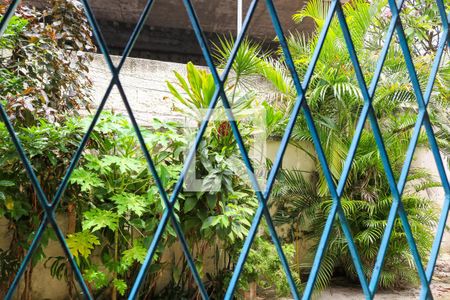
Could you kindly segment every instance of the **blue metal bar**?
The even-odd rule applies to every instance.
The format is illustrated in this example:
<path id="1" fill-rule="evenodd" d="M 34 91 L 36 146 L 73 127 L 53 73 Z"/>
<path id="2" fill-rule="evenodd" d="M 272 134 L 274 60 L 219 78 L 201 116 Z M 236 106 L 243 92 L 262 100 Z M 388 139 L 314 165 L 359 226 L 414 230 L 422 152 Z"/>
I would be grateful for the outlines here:
<path id="1" fill-rule="evenodd" d="M 306 103 L 304 103 L 303 106 L 308 124 L 318 153 L 319 159 L 322 163 L 322 167 L 334 200 L 337 204 L 338 209 L 340 206 L 340 200 L 336 192 L 333 179 L 332 179 L 325 156 L 321 147 L 315 126 Z M 352 256 L 354 260 L 356 269 L 360 277 L 361 283 L 367 296 L 369 293 L 367 282 L 363 272 L 361 263 L 351 234 L 344 214 L 343 213 L 339 213 L 340 220 L 346 237 L 348 241 Z M 276 27 L 276 29 L 279 40 L 285 55 L 285 57 L 299 95 L 305 94 L 298 78 L 292 58 L 290 54 L 286 40 L 280 26 L 278 31 Z M 271 14 L 276 16 L 276 11 L 272 3 L 268 3 L 268 7 Z M 331 21 L 337 2 L 334 2 L 334 6 L 329 16 L 329 22 Z M 307 69 L 307 76 L 312 76 L 312 68 Z M 278 18 L 272 18 L 274 24 L 279 24 Z M 323 42 L 326 34 L 325 30 L 325 34 L 318 40 Z M 304 81 L 309 83 L 310 77 L 307 77 Z M 304 297 L 309 298 L 308 293 L 304 293 Z M 314 278 L 308 282 L 312 282 L 316 279 Z M 334 213 L 330 219 L 334 219 Z M 328 22 L 326 29 L 327 30 L 329 26 Z M 313 276 L 318 275 L 312 272 Z M 318 56 L 313 55 L 318 60 Z M 314 65 L 318 61 L 314 60 Z M 270 184 L 268 188 L 272 188 Z M 328 230 L 332 230 L 330 226 Z M 322 257 L 323 253 L 319 256 Z"/>
<path id="2" fill-rule="evenodd" d="M 52 205 L 56 206 L 59 202 L 69 182 L 70 177 L 78 162 L 94 128 L 98 121 L 111 92 L 115 84 L 116 80 L 113 76 L 108 86 L 92 120 L 75 154 L 57 191 L 52 201 Z M 118 66 L 115 73 L 119 74 L 143 27 L 153 4 L 155 0 L 149 0 L 143 13 L 141 16 L 139 21 L 133 32 L 132 36 L 128 42 L 127 46 L 126 46 Z M 84 5 L 89 5 L 87 1 Z M 91 23 L 92 26 L 97 23 Z M 90 18 L 94 18 L 92 14 Z"/>
<path id="3" fill-rule="evenodd" d="M 450 198 L 448 194 L 444 200 L 444 204 L 442 208 L 442 213 L 440 217 L 436 233 L 436 235 L 430 254 L 430 258 L 427 266 L 426 273 L 429 284 L 431 284 L 431 282 L 434 272 L 441 245 L 442 240 L 446 226 L 447 221 L 449 213 L 450 205 Z M 420 294 L 419 299 L 426 300 L 428 296 L 426 290 L 422 289 Z"/>
<path id="4" fill-rule="evenodd" d="M 420 87 L 406 41 L 399 16 L 400 10 L 395 2 L 390 1 L 390 6 L 393 13 L 393 19 L 389 31 L 391 34 L 393 30 L 392 24 L 395 24 L 404 56 L 405 57 L 410 75 L 417 98 L 420 110 L 419 115 L 419 121 L 426 115 L 426 101 L 424 104 Z M 401 201 L 400 197 L 394 201 L 388 220 L 388 221 L 377 258 L 371 282 L 371 287 L 372 293 L 375 293 L 377 284 L 389 242 L 390 237 L 397 212 L 399 206 L 401 206 L 399 213 L 401 217 L 403 225 L 407 224 L 407 217 L 401 204 L 396 201 Z M 399 196 L 402 194 L 416 145 L 421 125 L 416 125 L 412 140 L 409 147 L 405 164 L 402 171 L 397 189 Z M 424 284 L 424 275 L 422 271 L 421 261 L 415 246 L 411 232 L 407 232 L 408 240 L 416 263 L 423 286 Z M 436 59 L 427 89 L 427 96 L 431 91 L 432 87 L 439 63 L 441 55 L 438 50 L 438 56 Z M 427 285 L 423 290 L 425 294 L 431 296 L 429 285 Z M 409 231 L 406 227 L 404 231 Z"/>
<path id="5" fill-rule="evenodd" d="M 440 62 L 446 42 L 446 37 L 448 40 L 448 23 L 446 19 L 445 10 L 442 14 L 444 7 L 442 1 L 437 1 L 444 27 L 441 38 L 441 42 L 438 48 L 426 89 L 425 96 L 423 96 L 408 46 L 402 25 L 400 19 L 397 23 L 396 27 L 399 40 L 413 86 L 420 111 L 418 119 L 415 126 L 412 139 L 409 146 L 405 163 L 399 181 L 399 192 L 401 194 L 406 183 L 408 173 L 413 157 L 422 124 L 425 122 L 425 126 L 430 144 L 446 195 L 448 195 L 448 182 L 440 155 L 438 146 L 435 140 L 434 134 L 430 123 L 426 109 L 430 99 L 437 72 L 439 68 Z M 432 255 L 428 265 L 426 277 L 426 287 L 419 269 L 419 275 L 421 275 L 422 285 L 421 298 L 424 299 L 431 296 L 429 285 L 431 281 L 433 270 L 436 262 L 439 246 L 436 249 L 436 240 L 441 241 L 442 237 L 440 233 L 444 231 L 439 226 L 444 226 L 440 223 L 438 227 L 438 231 L 432 251 Z M 394 13 L 399 13 L 396 6 L 392 3 L 389 4 L 393 7 Z M 448 212 L 443 211 L 443 215 L 447 216 Z"/>
<path id="6" fill-rule="evenodd" d="M 440 219 L 438 225 L 436 235 L 434 240 L 427 267 L 426 273 L 427 279 L 429 284 L 431 284 L 432 278 L 436 264 L 442 240 L 448 217 L 450 201 L 450 197 L 449 186 L 450 184 L 445 172 L 444 166 L 433 131 L 431 124 L 430 124 L 429 120 L 425 124 L 427 134 L 430 144 L 439 172 L 441 176 L 441 181 L 443 185 L 445 194 L 444 202 Z M 426 290 L 422 289 L 420 295 L 420 299 L 427 299 L 427 295 Z"/>
<path id="7" fill-rule="evenodd" d="M 425 125 L 427 134 L 434 157 L 443 186 L 445 194 L 444 204 L 442 209 L 442 213 L 438 225 L 436 235 L 432 248 L 426 271 L 428 283 L 431 283 L 432 278 L 437 260 L 449 212 L 450 198 L 450 192 L 449 181 L 446 174 L 438 146 L 436 142 L 432 127 L 427 114 L 426 113 L 426 107 L 429 103 L 431 96 L 432 90 L 439 67 L 442 56 L 446 45 L 449 46 L 449 24 L 443 1 L 437 0 L 438 7 L 443 25 L 443 30 L 440 42 L 430 76 L 424 98 L 425 104 L 425 111 L 420 112 L 414 130 L 413 137 L 409 145 L 407 157 L 412 157 L 415 149 L 421 128 L 425 120 Z M 410 164 L 405 164 L 401 176 L 401 180 L 405 180 Z M 422 289 L 420 296 L 420 299 L 426 299 L 427 295 L 426 290 Z"/>
<path id="8" fill-rule="evenodd" d="M 45 217 L 42 223 L 50 223 L 69 261 L 77 279 L 78 280 L 83 291 L 89 298 L 89 291 L 86 285 L 79 269 L 72 257 L 63 235 L 56 222 L 53 210 L 48 202 L 47 198 L 42 188 L 22 145 L 20 140 L 16 134 L 3 106 L 0 103 L 0 113 L 13 143 L 22 162 L 28 176 L 37 195 L 37 197 L 44 211 Z M 15 290 L 19 283 L 21 277 L 26 269 L 28 263 L 38 243 L 32 243 L 31 251 L 28 252 L 19 269 L 4 299 L 11 299 Z M 36 236 L 41 236 L 46 226 L 40 225 L 36 234 Z"/>
<path id="9" fill-rule="evenodd" d="M 112 82 L 114 82 L 118 89 L 130 118 L 135 132 L 136 132 L 140 145 L 148 164 L 149 169 L 156 182 L 159 192 L 166 206 L 167 211 L 182 246 L 183 251 L 194 278 L 199 288 L 200 293 L 204 299 L 209 298 L 206 291 L 191 255 L 184 235 L 179 223 L 176 218 L 173 211 L 173 207 L 169 202 L 165 191 L 156 170 L 137 123 L 130 105 L 119 78 L 120 68 L 124 65 L 125 59 L 131 51 L 145 23 L 154 1 L 150 0 L 146 5 L 142 14 L 124 50 L 124 55 L 120 61 L 119 68 L 115 68 L 112 62 L 107 46 L 101 33 L 98 29 L 98 25 L 87 1 L 85 0 L 84 3 L 87 16 L 94 30 L 94 34 L 98 42 L 102 52 L 113 76 Z M 137 294 L 138 290 L 133 288 L 132 293 Z"/>
<path id="10" fill-rule="evenodd" d="M 286 145 L 283 145 L 278 152 L 282 154 L 278 156 L 277 162 L 281 162 L 278 159 L 282 158 L 286 146 L 289 139 L 289 136 L 293 126 L 295 123 L 295 119 L 298 113 L 298 109 L 300 108 L 304 93 L 297 74 L 295 70 L 294 64 L 290 55 L 288 47 L 277 16 L 276 11 L 271 1 L 267 1 L 267 6 L 272 17 L 272 20 L 285 55 L 288 67 L 290 69 L 293 79 L 298 91 L 299 96 L 298 101 L 295 108 L 294 106 L 294 113 L 290 121 L 291 122 L 290 126 L 286 131 L 286 139 L 284 142 Z M 341 213 L 340 219 L 341 219 L 345 234 L 349 241 L 351 246 L 354 246 L 350 232 L 347 225 L 345 220 L 345 216 Z M 313 137 L 317 137 L 316 141 L 316 145 L 321 150 L 317 151 L 323 155 L 320 155 L 325 166 L 327 165 L 323 151 L 320 146 L 320 141 L 318 141 L 317 132 Z M 263 209 L 259 209 L 254 219 L 254 224 L 259 224 L 260 219 L 261 217 L 260 213 Z M 277 164 L 276 162 L 275 165 L 272 169 L 273 173 L 271 174 L 269 178 L 275 178 L 276 172 L 279 170 L 276 168 Z M 240 256 L 245 258 L 245 251 L 250 243 L 245 244 Z M 329 169 L 324 172 L 328 173 L 328 177 L 329 183 L 333 184 Z M 354 247 L 352 253 L 357 260 L 358 260 L 356 248 Z M 310 67 L 307 73 L 311 77 L 313 68 Z M 364 274 L 362 272 L 361 263 L 358 269 L 358 263 L 356 267 L 360 272 L 361 270 L 360 274 Z M 316 131 L 312 121 L 310 125 L 312 131 Z M 366 290 L 368 292 L 367 283 L 364 276 L 362 281 L 365 282 Z M 269 181 L 268 188 L 270 190 L 272 186 L 273 182 Z M 249 238 L 246 242 L 252 240 L 253 236 L 249 234 Z M 237 278 L 236 269 L 233 277 Z M 316 59 L 312 65 L 316 65 L 314 64 L 318 61 Z M 320 39 L 323 43 L 324 36 Z M 326 30 L 329 29 L 327 25 Z M 309 81 L 309 77 L 308 79 L 305 81 Z M 318 54 L 316 57 L 318 58 Z M 362 284 L 364 287 L 364 283 Z M 330 18 L 331 21 L 331 15 Z"/>
<path id="11" fill-rule="evenodd" d="M 273 24 L 275 29 L 286 60 L 287 65 L 293 79 L 298 95 L 298 106 L 303 108 L 309 128 L 311 132 L 315 147 L 322 165 L 323 171 L 330 187 L 334 190 L 334 185 L 322 147 L 314 124 L 305 99 L 307 85 L 305 85 L 305 91 L 299 80 L 291 54 L 278 17 L 272 1 L 267 1 L 267 6 L 271 15 Z M 305 83 L 309 83 L 311 79 L 315 65 L 316 65 L 327 33 L 329 28 L 333 14 L 334 7 L 327 17 L 326 26 L 323 30 L 318 42 L 322 43 L 316 48 L 316 52 L 313 54 L 314 60 L 311 61 L 305 76 Z M 284 149 L 279 149 L 279 154 L 283 154 L 291 136 L 285 135 L 286 140 L 282 141 Z M 271 178 L 269 189 L 273 186 L 276 176 L 277 168 L 271 175 L 270 180 Z M 295 124 L 295 119 L 293 119 L 288 131 L 289 135 Z M 283 157 L 280 155 L 276 158 L 280 159 L 276 165 L 279 169 Z M 331 6 L 335 6 L 337 2 L 335 0 Z M 304 299 L 306 293 L 303 296 Z"/>
<path id="12" fill-rule="evenodd" d="M 395 210 L 400 217 L 401 222 L 406 235 L 409 246 L 415 261 L 417 270 L 423 286 L 431 296 L 431 292 L 427 283 L 426 276 L 417 247 L 414 240 L 408 220 L 401 201 L 401 196 L 397 188 L 391 166 L 384 144 L 377 120 L 372 108 L 369 113 L 369 118 L 378 148 L 380 152 L 384 168 L 390 187 L 392 195 L 394 200 L 393 205 L 399 207 Z M 386 228 L 382 241 L 382 243 L 388 245 L 389 239 L 393 228 Z M 378 272 L 377 274 L 373 273 L 376 277 L 374 278 L 378 279 L 382 268 L 382 262 L 379 264 L 378 260 L 379 256 L 377 256 L 377 261 L 374 269 Z M 375 294 L 377 286 L 377 281 L 371 281 L 372 295 Z M 384 248 L 380 248 L 378 253 L 384 253 L 383 256 L 385 256 L 388 247 Z M 383 240 L 387 238 L 387 244 Z M 388 219 L 388 223 L 392 220 Z M 382 259 L 384 262 L 384 257 Z"/>
<path id="13" fill-rule="evenodd" d="M 449 23 L 450 14 L 449 12 L 449 16 L 448 16 L 445 10 L 445 6 L 443 1 L 441 0 L 436 0 L 436 1 L 439 11 L 442 23 L 443 29 L 443 30 L 447 32 L 444 36 L 447 41 L 447 46 L 450 47 L 449 27 L 450 21 Z"/>
<path id="14" fill-rule="evenodd" d="M 365 121 L 370 103 L 362 72 L 357 73 L 358 81 L 363 83 L 367 101 L 362 111 L 362 114 L 358 122 L 356 133 L 351 145 L 338 186 L 336 191 L 324 156 L 321 160 L 325 162 L 322 163 L 324 169 L 326 169 L 325 175 L 329 177 L 327 180 L 333 199 L 335 202 L 341 225 L 349 245 L 351 255 L 366 298 L 371 298 L 371 295 L 358 253 L 340 203 L 340 198 L 342 194 L 351 166 Z M 323 254 L 326 249 L 326 243 L 332 228 L 332 221 L 335 215 L 330 213 L 329 219 L 327 221 L 327 225 L 324 230 L 320 243 L 323 244 L 317 251 L 312 271 L 305 290 L 304 299 L 308 299 L 311 297 L 314 284 Z M 344 33 L 352 61 L 359 66 L 352 42 L 342 10 L 340 2 L 336 2 L 335 6 L 331 12 L 331 16 L 337 11 L 341 27 Z M 305 115 L 309 123 L 314 124 L 311 116 L 309 110 L 305 110 Z"/>
<path id="15" fill-rule="evenodd" d="M 76 263 L 73 259 L 71 255 L 62 233 L 57 225 L 53 211 L 41 186 L 26 154 L 20 140 L 16 134 L 3 106 L 0 103 L 0 113 L 13 143 L 22 162 L 44 212 L 43 220 L 37 231 L 36 236 L 41 236 L 49 221 L 69 261 L 82 290 L 87 298 L 90 298 L 89 291 L 86 285 L 79 269 Z M 27 266 L 27 262 L 29 262 L 37 246 L 37 242 L 35 242 L 30 245 L 30 249 L 22 262 L 14 279 L 5 296 L 5 299 L 11 299 Z M 10 19 L 14 14 L 17 7 L 20 1 L 15 1 L 8 7 L 7 11 L 0 24 L 0 37 L 2 36 Z"/>

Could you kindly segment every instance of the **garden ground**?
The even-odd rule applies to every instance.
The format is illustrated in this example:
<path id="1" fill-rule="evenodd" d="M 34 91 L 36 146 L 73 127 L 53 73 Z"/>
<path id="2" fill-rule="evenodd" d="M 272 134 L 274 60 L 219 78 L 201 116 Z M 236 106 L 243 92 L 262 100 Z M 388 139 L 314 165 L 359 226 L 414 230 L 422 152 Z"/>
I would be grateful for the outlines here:
<path id="1" fill-rule="evenodd" d="M 438 260 L 433 279 L 432 290 L 433 296 L 435 300 L 450 300 L 450 250 L 446 253 L 443 253 Z M 365 298 L 360 287 L 356 287 L 335 284 L 323 292 L 319 298 L 321 300 L 360 300 Z M 378 291 L 375 300 L 400 300 L 419 299 L 420 289 L 416 288 L 408 289 L 391 291 L 387 290 L 383 291 Z M 282 299 L 287 300 L 288 298 Z"/>

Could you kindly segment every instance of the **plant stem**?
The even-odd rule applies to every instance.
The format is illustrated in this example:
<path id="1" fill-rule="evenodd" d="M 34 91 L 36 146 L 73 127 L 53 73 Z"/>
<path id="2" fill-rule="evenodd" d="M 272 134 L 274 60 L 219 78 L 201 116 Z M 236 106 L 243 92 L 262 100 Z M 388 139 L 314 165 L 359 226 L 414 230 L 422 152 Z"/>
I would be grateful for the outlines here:
<path id="1" fill-rule="evenodd" d="M 114 261 L 117 262 L 118 260 L 118 248 L 119 236 L 119 232 L 118 228 L 115 232 L 115 236 L 114 238 L 115 242 L 114 249 Z M 111 297 L 112 300 L 116 300 L 117 298 L 117 289 L 114 284 Z M 115 269 L 113 273 L 113 278 L 114 280 L 117 279 L 117 273 Z"/>

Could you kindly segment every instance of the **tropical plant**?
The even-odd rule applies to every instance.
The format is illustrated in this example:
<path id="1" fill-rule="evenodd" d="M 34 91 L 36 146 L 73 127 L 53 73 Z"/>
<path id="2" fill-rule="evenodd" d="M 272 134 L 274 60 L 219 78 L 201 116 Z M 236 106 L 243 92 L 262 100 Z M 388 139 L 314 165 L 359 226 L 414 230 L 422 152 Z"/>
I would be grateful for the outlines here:
<path id="1" fill-rule="evenodd" d="M 199 263 L 201 273 L 207 277 L 207 290 L 216 297 L 221 297 L 227 280 L 216 280 L 220 277 L 224 279 L 228 277 L 231 272 L 237 253 L 237 245 L 241 244 L 249 229 L 252 216 L 257 203 L 250 186 L 245 178 L 245 170 L 230 126 L 226 118 L 224 110 L 217 109 L 198 149 L 195 162 L 191 168 L 192 176 L 187 178 L 186 189 L 181 195 L 183 208 L 178 214 L 183 225 L 189 225 L 185 231 L 191 249 L 198 249 L 196 259 Z M 215 87 L 211 74 L 188 63 L 187 68 L 187 80 L 176 72 L 177 84 L 183 91 L 183 96 L 173 83 L 168 83 L 169 90 L 177 100 L 174 109 L 186 116 L 193 116 L 193 120 L 197 121 L 194 130 L 195 134 L 214 93 Z M 227 85 L 226 90 L 232 93 L 229 100 L 236 118 L 244 116 L 253 99 L 253 94 L 237 89 L 233 86 Z M 201 258 L 211 248 L 207 245 L 214 245 L 213 254 L 214 267 L 212 272 L 204 272 Z M 184 257 L 181 262 L 182 275 L 178 285 L 178 290 L 186 290 L 185 285 L 192 285 L 192 279 L 190 274 L 186 273 L 187 267 Z M 250 142 L 253 129 L 253 123 L 246 121 L 238 121 L 243 139 Z M 200 187 L 193 187 L 189 179 L 194 177 L 204 179 Z M 188 131 L 186 136 L 192 138 L 192 134 Z"/>
<path id="2" fill-rule="evenodd" d="M 389 186 L 373 136 L 368 132 L 364 132 L 346 185 L 346 192 L 341 202 L 362 261 L 365 274 L 370 278 L 389 214 L 392 199 Z M 329 193 L 323 186 L 325 180 L 320 172 L 316 171 L 308 176 L 299 170 L 282 170 L 275 194 L 281 200 L 276 202 L 278 210 L 275 219 L 278 224 L 291 224 L 294 231 L 300 229 L 301 233 L 296 234 L 295 239 L 302 237 L 312 243 L 312 250 L 316 250 L 332 203 Z M 420 197 L 417 192 L 437 185 L 431 179 L 429 174 L 422 170 L 415 169 L 410 172 L 410 179 L 415 181 L 404 194 L 402 200 L 421 256 L 426 257 L 433 241 L 433 233 L 437 220 L 436 207 L 431 199 Z M 398 287 L 417 282 L 417 277 L 414 267 L 414 261 L 407 243 L 401 221 L 397 220 L 394 227 L 380 280 L 381 287 Z M 331 234 L 329 245 L 319 272 L 316 287 L 319 291 L 328 285 L 335 269 L 341 267 L 348 279 L 357 280 L 356 273 L 346 239 L 337 220 Z M 398 171 L 407 145 L 400 140 L 395 132 L 391 132 L 386 140 L 389 158 L 394 162 L 394 170 Z M 304 272 L 312 266 L 308 263 L 314 258 L 310 256 L 297 267 Z M 344 162 L 346 152 L 340 153 L 336 152 L 332 153 Z M 336 170 L 331 166 L 333 174 L 340 174 L 343 165 L 339 163 L 340 168 Z M 350 140 L 341 141 L 347 151 L 350 145 Z M 335 132 L 332 139 L 339 139 L 339 134 Z"/>
<path id="3" fill-rule="evenodd" d="M 338 21 L 333 19 L 306 96 L 334 181 L 339 181 L 363 103 L 361 94 Z M 341 201 L 363 263 L 364 272 L 370 278 L 372 269 L 384 229 L 392 200 L 389 187 L 381 159 L 372 133 L 365 126 Z M 304 118 L 300 117 L 294 130 L 292 143 L 316 161 L 317 170 L 308 175 L 296 170 L 282 170 L 276 191 L 278 212 L 275 219 L 280 224 L 291 224 L 297 240 L 303 237 L 310 238 L 312 249 L 316 249 L 332 202 L 328 190 L 327 184 L 316 154 L 306 147 L 312 140 Z M 407 73 L 406 66 L 399 46 L 394 40 L 385 62 L 373 103 L 381 127 L 386 148 L 396 178 L 398 178 L 417 115 L 415 95 Z M 384 1 L 369 3 L 363 0 L 350 2 L 343 7 L 366 81 L 370 80 L 373 75 L 380 47 L 378 36 L 375 32 L 382 33 L 388 21 L 379 17 L 385 5 Z M 403 195 L 403 202 L 411 223 L 421 257 L 426 257 L 431 246 L 436 218 L 436 211 L 432 200 L 420 197 L 416 192 L 437 185 L 425 171 L 415 169 L 409 173 L 409 187 Z M 392 287 L 414 282 L 416 278 L 412 257 L 400 221 L 396 220 L 380 282 L 382 287 Z M 304 75 L 327 15 L 329 4 L 321 1 L 310 1 L 293 18 L 298 22 L 310 17 L 316 25 L 316 32 L 311 36 L 292 34 L 289 43 L 300 76 Z M 316 287 L 320 290 L 327 286 L 336 269 L 341 268 L 346 276 L 353 280 L 357 279 L 345 237 L 336 221 L 333 228 L 328 249 L 319 272 Z M 270 61 L 262 74 L 279 91 L 280 97 L 288 100 L 291 106 L 295 98 L 288 99 L 284 86 L 291 86 L 290 80 L 280 84 L 272 78 L 283 78 L 278 65 L 271 67 Z M 432 55 L 422 55 L 421 49 L 415 49 L 416 67 L 421 84 L 428 78 L 427 64 L 431 63 Z M 449 95 L 443 83 L 448 75 L 445 67 L 444 72 L 437 75 L 435 101 L 445 103 Z M 303 271 L 309 268 L 308 261 L 298 266 Z M 433 17 L 429 21 L 434 23 L 428 27 L 435 29 L 437 20 Z M 405 28 L 413 28 L 414 24 L 408 23 Z M 422 135 L 418 144 L 425 142 Z"/>
<path id="4" fill-rule="evenodd" d="M 130 283 L 137 273 L 139 265 L 144 259 L 153 234 L 156 229 L 158 218 L 162 213 L 164 207 L 148 169 L 146 161 L 140 148 L 131 123 L 123 116 L 106 113 L 99 121 L 92 135 L 90 144 L 82 159 L 81 164 L 73 173 L 69 181 L 79 189 L 79 193 L 70 201 L 76 201 L 76 208 L 79 218 L 76 232 L 68 235 L 67 242 L 74 256 L 80 264 L 87 279 L 96 293 L 104 291 L 103 287 L 112 287 L 111 295 L 114 300 L 118 293 L 123 296 L 130 287 Z M 174 173 L 179 172 L 180 167 L 178 163 L 183 143 L 182 137 L 176 133 L 170 123 L 156 123 L 160 131 L 151 135 L 148 130 L 143 130 L 143 135 L 151 147 L 153 156 L 160 172 L 162 182 L 167 186 L 173 183 Z M 157 263 L 152 273 L 153 279 L 162 265 Z M 96 258 L 98 254 L 102 260 L 100 264 Z M 163 240 L 168 240 L 167 233 Z M 83 120 L 88 124 L 89 118 Z M 172 229 L 169 234 L 175 234 Z"/>

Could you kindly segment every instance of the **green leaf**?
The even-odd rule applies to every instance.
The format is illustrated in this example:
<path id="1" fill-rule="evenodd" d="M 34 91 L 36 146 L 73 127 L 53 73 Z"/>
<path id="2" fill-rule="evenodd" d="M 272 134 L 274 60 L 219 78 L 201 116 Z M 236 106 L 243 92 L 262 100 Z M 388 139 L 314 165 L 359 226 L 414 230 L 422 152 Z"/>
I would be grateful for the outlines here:
<path id="1" fill-rule="evenodd" d="M 143 263 L 145 259 L 147 251 L 143 246 L 139 244 L 135 244 L 131 249 L 126 250 L 122 252 L 122 268 L 127 269 L 136 261 L 140 263 Z"/>
<path id="2" fill-rule="evenodd" d="M 192 210 L 196 205 L 199 199 L 196 197 L 188 197 L 185 202 L 184 207 L 184 212 L 186 213 Z"/>
<path id="3" fill-rule="evenodd" d="M 114 279 L 113 282 L 113 284 L 121 296 L 125 296 L 124 295 L 127 289 L 127 285 L 125 281 L 121 279 Z"/>
<path id="4" fill-rule="evenodd" d="M 68 246 L 70 250 L 74 257 L 78 257 L 80 255 L 86 258 L 91 254 L 91 252 L 95 247 L 95 245 L 100 245 L 100 242 L 96 236 L 91 233 L 87 231 L 78 232 L 73 234 L 69 234 L 66 240 Z"/>
<path id="5" fill-rule="evenodd" d="M 94 232 L 101 229 L 106 227 L 114 231 L 118 228 L 119 219 L 117 215 L 113 212 L 100 209 L 92 209 L 84 213 L 84 220 L 82 224 L 83 230 L 90 230 Z"/>
<path id="6" fill-rule="evenodd" d="M 15 183 L 13 181 L 5 180 L 0 180 L 0 186 L 7 187 L 15 186 Z"/>
<path id="7" fill-rule="evenodd" d="M 220 219 L 220 222 L 223 228 L 225 228 L 229 227 L 230 223 L 230 222 L 227 216 L 223 215 L 222 215 Z"/>
<path id="8" fill-rule="evenodd" d="M 108 278 L 106 274 L 94 268 L 90 268 L 92 269 L 89 269 L 83 274 L 85 279 L 89 282 L 93 283 L 96 289 L 97 288 L 98 289 L 107 286 L 109 282 Z"/>
<path id="9" fill-rule="evenodd" d="M 125 192 L 119 195 L 115 195 L 111 198 L 117 206 L 117 211 L 119 215 L 123 215 L 127 212 L 134 212 L 137 216 L 141 216 L 145 212 L 146 204 L 146 197 L 138 195 Z"/>
<path id="10" fill-rule="evenodd" d="M 210 209 L 214 209 L 216 206 L 217 199 L 216 195 L 214 195 L 208 194 L 207 197 L 207 204 Z"/>
<path id="11" fill-rule="evenodd" d="M 208 229 L 206 228 L 211 227 L 217 225 L 220 221 L 220 216 L 211 216 L 206 219 L 201 228 L 201 230 Z"/>
<path id="12" fill-rule="evenodd" d="M 115 156 L 109 155 L 105 155 L 105 157 L 101 160 L 102 164 L 109 165 L 116 165 L 119 169 L 121 173 L 132 172 L 138 173 L 147 167 L 145 166 L 147 165 L 140 160 L 134 158 L 126 157 Z"/>
<path id="13" fill-rule="evenodd" d="M 80 169 L 76 169 L 73 173 L 70 179 L 71 184 L 72 183 L 77 184 L 81 187 L 81 191 L 86 192 L 87 192 L 93 187 L 99 187 L 103 186 L 103 184 L 102 180 L 98 177 L 96 173 L 91 172 L 81 168 Z"/>

